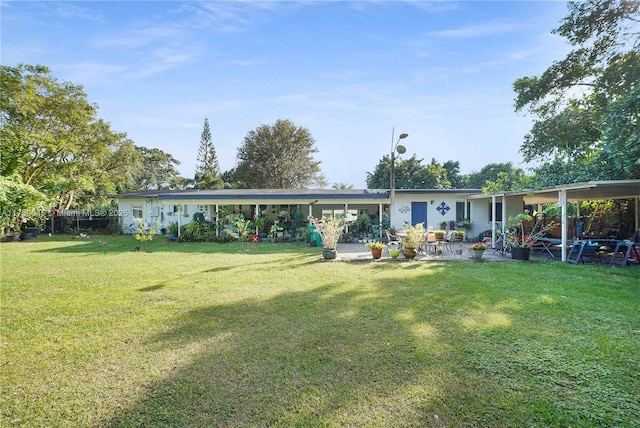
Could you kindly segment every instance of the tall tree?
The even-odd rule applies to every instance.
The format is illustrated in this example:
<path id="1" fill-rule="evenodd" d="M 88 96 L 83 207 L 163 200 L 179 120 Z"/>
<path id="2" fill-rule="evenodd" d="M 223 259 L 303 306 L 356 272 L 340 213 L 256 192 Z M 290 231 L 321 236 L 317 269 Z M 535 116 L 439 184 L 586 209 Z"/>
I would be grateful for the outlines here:
<path id="1" fill-rule="evenodd" d="M 205 118 L 198 151 L 195 178 L 196 188 L 213 189 L 219 189 L 223 187 L 223 182 L 221 177 L 219 165 L 214 145 L 213 144 L 209 123 L 207 118 Z"/>
<path id="2" fill-rule="evenodd" d="M 460 161 L 454 161 L 450 160 L 445 162 L 442 166 L 446 171 L 447 175 L 447 178 L 451 184 L 451 188 L 457 189 L 461 189 L 466 187 L 466 181 L 464 176 L 460 174 Z"/>
<path id="3" fill-rule="evenodd" d="M 482 188 L 483 193 L 489 194 L 493 194 L 506 191 L 523 189 L 530 187 L 531 182 L 533 177 L 528 176 L 521 170 L 515 170 L 510 173 L 503 171 L 498 172 L 496 179 L 495 181 L 487 180 Z"/>
<path id="4" fill-rule="evenodd" d="M 507 163 L 491 163 L 486 165 L 478 172 L 473 172 L 466 177 L 468 187 L 476 189 L 482 188 L 488 185 L 487 182 L 497 182 L 502 172 L 507 175 L 502 176 L 502 182 L 504 183 L 506 179 L 508 182 L 517 182 L 513 177 L 519 177 L 523 172 L 522 170 L 513 166 L 511 162 Z M 502 189 L 505 190 L 516 190 L 514 189 Z M 505 177 L 512 177 L 507 180 Z"/>
<path id="5" fill-rule="evenodd" d="M 238 162 L 234 174 L 235 185 L 240 188 L 271 188 L 275 189 L 304 188 L 315 186 L 321 187 L 326 185 L 326 181 L 320 170 L 320 162 L 313 159 L 313 154 L 317 152 L 315 141 L 308 129 L 295 126 L 290 120 L 277 120 L 274 125 L 262 125 L 248 133 L 242 146 L 238 149 L 237 158 Z"/>
<path id="6" fill-rule="evenodd" d="M 569 14 L 553 32 L 567 39 L 573 49 L 563 60 L 555 62 L 539 76 L 520 78 L 514 84 L 516 95 L 516 111 L 527 110 L 537 118 L 521 148 L 525 162 L 538 161 L 541 165 L 537 170 L 538 178 L 546 184 L 558 184 L 563 178 L 620 179 L 640 177 L 640 33 L 638 24 L 640 20 L 640 2 L 623 0 L 589 0 L 569 3 Z M 570 175 L 564 174 L 553 177 L 554 171 L 573 171 Z"/>
<path id="7" fill-rule="evenodd" d="M 176 160 L 172 155 L 156 148 L 136 147 L 142 159 L 142 165 L 133 178 L 133 187 L 137 190 L 177 189 L 182 187 L 183 181 L 177 168 L 181 161 Z"/>
<path id="8" fill-rule="evenodd" d="M 447 177 L 447 170 L 439 163 L 434 158 L 429 165 L 422 165 L 423 159 L 418 159 L 415 154 L 411 158 L 405 159 L 399 159 L 395 161 L 395 187 L 398 189 L 441 189 L 450 188 L 451 184 Z M 369 189 L 385 189 L 390 187 L 390 179 L 391 163 L 390 156 L 384 155 L 372 173 L 367 172 L 366 182 Z"/>
<path id="9" fill-rule="evenodd" d="M 109 124 L 97 118 L 97 106 L 89 102 L 81 86 L 59 81 L 51 76 L 48 68 L 41 66 L 21 65 L 17 67 L 1 66 L 0 115 L 0 155 L 2 159 L 0 173 L 5 177 L 17 175 L 24 184 L 48 196 L 57 208 L 69 209 L 75 203 L 86 203 L 88 199 L 105 198 L 116 191 L 119 185 L 131 179 L 135 167 L 139 160 L 132 141 L 127 138 L 126 134 L 113 132 Z"/>

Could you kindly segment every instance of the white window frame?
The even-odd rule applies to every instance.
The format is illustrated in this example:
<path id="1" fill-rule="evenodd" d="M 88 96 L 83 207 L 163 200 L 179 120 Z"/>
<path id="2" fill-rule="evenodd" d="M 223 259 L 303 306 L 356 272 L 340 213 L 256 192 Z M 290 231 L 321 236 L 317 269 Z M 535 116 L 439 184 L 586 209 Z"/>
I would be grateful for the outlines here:
<path id="1" fill-rule="evenodd" d="M 144 216 L 144 206 L 142 205 L 132 205 L 132 219 L 136 220 L 137 219 L 142 220 Z M 139 212 L 140 216 L 136 216 L 136 212 Z"/>

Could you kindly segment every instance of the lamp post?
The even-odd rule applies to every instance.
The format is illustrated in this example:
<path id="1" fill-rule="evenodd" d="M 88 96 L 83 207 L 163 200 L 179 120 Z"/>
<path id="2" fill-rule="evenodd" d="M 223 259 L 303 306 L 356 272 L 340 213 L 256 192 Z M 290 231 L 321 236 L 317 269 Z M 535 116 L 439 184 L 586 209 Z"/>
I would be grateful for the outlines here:
<path id="1" fill-rule="evenodd" d="M 399 144 L 400 140 L 409 137 L 407 133 L 400 134 L 397 141 L 395 141 L 394 127 L 392 128 L 391 151 L 391 159 L 390 182 L 390 227 L 395 227 L 395 153 L 397 150 L 398 154 L 403 154 L 406 152 L 406 148 Z"/>

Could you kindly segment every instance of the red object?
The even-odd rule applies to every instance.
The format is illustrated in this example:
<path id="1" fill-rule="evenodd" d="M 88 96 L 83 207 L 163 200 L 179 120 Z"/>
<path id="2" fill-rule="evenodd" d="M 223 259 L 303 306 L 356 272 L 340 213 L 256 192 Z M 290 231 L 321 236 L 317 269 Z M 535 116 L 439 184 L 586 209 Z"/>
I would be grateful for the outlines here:
<path id="1" fill-rule="evenodd" d="M 255 243 L 259 242 L 259 235 L 253 234 L 252 237 L 252 242 Z"/>

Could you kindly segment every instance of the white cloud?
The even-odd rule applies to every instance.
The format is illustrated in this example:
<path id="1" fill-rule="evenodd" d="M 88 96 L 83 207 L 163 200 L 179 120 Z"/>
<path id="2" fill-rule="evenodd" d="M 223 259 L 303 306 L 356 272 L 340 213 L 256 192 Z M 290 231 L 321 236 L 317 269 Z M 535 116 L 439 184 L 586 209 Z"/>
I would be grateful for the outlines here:
<path id="1" fill-rule="evenodd" d="M 41 5 L 46 8 L 53 14 L 59 17 L 67 19 L 78 19 L 90 21 L 102 21 L 102 15 L 96 13 L 84 7 L 79 6 L 80 2 L 73 3 L 67 2 L 46 2 Z"/>
<path id="2" fill-rule="evenodd" d="M 430 32 L 426 33 L 427 36 L 430 36 L 446 38 L 473 38 L 491 36 L 517 31 L 522 28 L 520 24 L 512 23 L 486 22 L 455 29 Z"/>

